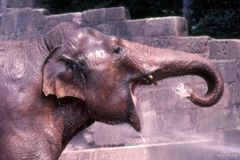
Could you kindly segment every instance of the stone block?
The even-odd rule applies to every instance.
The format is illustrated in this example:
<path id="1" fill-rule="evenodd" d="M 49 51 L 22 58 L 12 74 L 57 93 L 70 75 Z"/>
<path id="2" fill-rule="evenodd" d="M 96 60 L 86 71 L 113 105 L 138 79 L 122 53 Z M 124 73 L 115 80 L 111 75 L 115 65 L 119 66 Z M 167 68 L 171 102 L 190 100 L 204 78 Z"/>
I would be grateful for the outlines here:
<path id="1" fill-rule="evenodd" d="M 233 40 L 227 39 L 218 40 L 214 39 L 216 40 L 211 40 L 209 45 L 209 49 L 210 55 L 208 56 L 212 59 L 219 59 L 217 60 L 224 59 L 238 59 L 240 56 L 239 57 L 240 49 L 240 40 L 236 40 L 232 39 Z"/>
<path id="2" fill-rule="evenodd" d="M 165 17 L 163 18 L 149 18 L 144 21 L 146 21 L 143 32 L 144 34 L 144 36 L 181 36 L 187 36 L 188 31 L 187 28 L 187 20 L 181 17 Z M 137 21 L 139 20 L 134 20 Z"/>
<path id="3" fill-rule="evenodd" d="M 4 4 L 3 0 L 0 0 L 0 13 L 3 12 L 3 8 L 5 7 Z"/>
<path id="4" fill-rule="evenodd" d="M 195 105 L 187 100 L 183 101 L 178 100 L 174 107 L 169 101 L 176 101 L 175 98 L 171 99 L 169 97 L 168 103 L 169 106 L 164 106 L 164 102 L 158 105 L 150 106 L 154 108 L 160 108 L 159 110 L 156 109 L 157 115 L 157 119 L 153 118 L 149 121 L 152 123 L 156 123 L 157 125 L 155 132 L 158 132 L 160 136 L 167 133 L 192 132 L 206 133 L 213 132 L 218 132 L 223 128 L 227 129 L 228 128 L 233 128 L 237 126 L 236 119 L 237 117 L 232 113 L 231 108 L 224 103 L 229 103 L 229 99 L 227 100 L 223 98 L 219 103 L 214 106 L 210 108 L 202 108 Z M 166 107 L 164 109 L 161 107 Z"/>
<path id="5" fill-rule="evenodd" d="M 45 30 L 47 31 L 53 27 L 54 26 L 62 22 L 74 22 L 80 24 L 78 25 L 82 25 L 82 13 L 80 12 L 77 12 L 75 13 L 62 14 L 56 15 L 45 16 Z"/>
<path id="6" fill-rule="evenodd" d="M 231 98 L 229 102 L 230 107 L 231 106 L 234 105 L 232 106 L 239 105 L 240 103 L 240 83 L 238 82 L 234 82 L 236 83 L 232 83 L 228 84 L 228 87 L 230 95 L 229 95 Z"/>
<path id="7" fill-rule="evenodd" d="M 17 8 L 30 7 L 34 7 L 35 5 L 35 1 L 37 0 L 7 0 L 7 7 L 10 8 Z"/>
<path id="8" fill-rule="evenodd" d="M 38 36 L 41 32 L 42 34 L 42 30 L 45 25 L 44 20 L 45 22 L 44 17 L 48 12 L 47 10 L 43 9 L 20 8 L 19 8 L 8 8 L 2 17 L 3 17 L 3 21 L 4 23 L 2 27 L 2 34 L 11 39 L 24 39 Z"/>
<path id="9" fill-rule="evenodd" d="M 204 133 L 213 132 L 218 132 L 224 130 L 222 129 L 226 130 L 234 128 L 238 125 L 237 122 L 237 117 L 235 116 L 230 108 L 225 109 L 221 109 L 216 106 L 216 107 L 207 108 L 203 109 L 204 108 L 199 108 L 195 116 L 195 120 L 196 122 L 194 126 L 194 131 L 199 132 L 206 132 Z"/>
<path id="10" fill-rule="evenodd" d="M 115 7 L 111 8 L 107 8 L 105 9 L 106 15 L 105 13 L 106 18 L 105 16 L 105 21 L 118 21 L 123 20 L 130 19 L 130 15 L 128 10 L 123 7 Z"/>
<path id="11" fill-rule="evenodd" d="M 128 142 L 129 144 L 128 138 L 135 137 L 139 137 L 139 136 L 135 130 L 130 126 L 128 124 L 114 125 L 108 125 L 103 123 L 97 122 L 92 126 L 93 130 L 94 141 L 96 146 L 120 146 L 124 145 Z"/>
<path id="12" fill-rule="evenodd" d="M 186 52 L 195 53 L 201 53 L 207 56 L 208 56 L 209 52 L 209 42 L 211 39 L 210 37 L 204 36 L 201 36 L 197 37 L 173 37 L 171 41 L 172 41 L 172 49 L 179 50 Z"/>
<path id="13" fill-rule="evenodd" d="M 109 21 L 117 21 L 122 20 L 129 19 L 129 14 L 127 10 L 123 7 L 116 7 L 112 8 L 108 8 L 96 9 L 91 10 L 83 11 L 82 19 L 84 23 L 90 26 L 94 26 L 99 24 L 108 22 Z"/>
<path id="14" fill-rule="evenodd" d="M 228 130 L 224 131 L 223 136 L 223 143 L 226 145 L 231 146 L 235 146 L 239 147 L 240 145 L 240 130 L 234 129 L 230 129 L 232 130 Z"/>
<path id="15" fill-rule="evenodd" d="M 89 148 L 93 148 L 95 145 L 93 134 L 93 127 L 89 127 L 80 132 L 74 137 L 73 138 L 68 144 L 65 149 L 68 150 L 84 149 Z"/>
<path id="16" fill-rule="evenodd" d="M 137 36 L 139 36 L 143 35 L 144 26 L 145 24 L 145 20 L 126 20 L 122 21 L 114 22 L 100 24 L 94 27 L 97 29 L 101 31 L 106 34 L 118 36 L 126 38 Z"/>
<path id="17" fill-rule="evenodd" d="M 16 14 L 15 27 L 15 32 L 17 36 L 22 36 L 26 34 L 27 34 L 29 27 L 30 24 L 31 26 L 31 20 L 30 20 L 33 13 L 32 13 L 30 9 L 24 9 L 22 10 L 23 9 L 19 10 Z"/>
<path id="18" fill-rule="evenodd" d="M 102 23 L 106 22 L 105 21 L 105 17 L 106 11 L 105 13 L 105 8 L 103 8 L 101 9 L 90 10 L 84 11 L 82 13 L 82 19 L 85 25 L 86 24 L 92 26 Z"/>
<path id="19" fill-rule="evenodd" d="M 5 14 L 4 16 L 3 14 L 2 20 L 3 24 L 2 22 L 1 32 L 3 35 L 7 35 L 8 36 L 14 32 L 14 15 L 9 14 Z"/>
<path id="20" fill-rule="evenodd" d="M 178 102 L 179 100 L 179 99 L 178 95 L 175 94 L 172 87 L 157 86 L 154 88 L 149 89 L 144 87 L 136 90 L 136 92 L 139 91 L 139 92 L 137 95 L 137 99 L 138 99 L 136 108 L 140 108 L 140 113 L 144 115 L 144 114 L 158 112 L 165 112 L 174 110 L 177 108 L 174 108 Z M 184 97 L 183 100 L 185 100 Z"/>
<path id="21" fill-rule="evenodd" d="M 119 28 L 116 27 L 118 23 L 120 25 L 122 24 L 119 22 L 111 22 L 113 23 L 108 23 L 100 24 L 96 26 L 94 26 L 92 27 L 108 35 L 120 36 Z"/>
<path id="22" fill-rule="evenodd" d="M 225 83 L 232 83 L 238 81 L 238 71 L 237 73 L 238 69 L 237 60 L 233 60 L 229 61 L 224 61 L 218 62 L 216 63 L 221 74 Z"/>
<path id="23" fill-rule="evenodd" d="M 186 36 L 187 34 L 187 28 L 186 26 L 187 24 L 185 19 L 180 17 L 166 17 L 162 18 L 151 18 L 135 20 L 129 20 L 125 21 L 125 27 L 127 35 L 124 36 L 128 36 L 133 37 L 140 36 L 150 37 L 155 36 Z"/>
<path id="24" fill-rule="evenodd" d="M 130 36 L 131 37 L 143 35 L 144 33 L 146 20 L 130 20 L 123 22 L 122 25 L 119 25 L 120 28 L 119 32 L 120 30 L 120 35 L 124 36 L 125 37 L 126 37 Z M 124 30 L 121 30 L 122 29 Z"/>
<path id="25" fill-rule="evenodd" d="M 184 110 L 183 108 L 181 109 L 175 109 L 175 110 L 158 113 L 157 119 L 159 127 L 162 129 L 157 132 L 159 132 L 159 136 L 163 135 L 169 132 L 169 133 L 174 132 L 183 132 L 192 131 L 194 127 L 194 112 L 192 111 Z"/>
<path id="26" fill-rule="evenodd" d="M 30 31 L 29 36 L 31 36 L 31 34 L 38 34 L 43 33 L 45 25 L 45 15 L 48 14 L 48 11 L 44 9 L 33 9 L 32 12 L 30 19 L 31 23 L 29 25 L 30 28 L 29 29 Z"/>
<path id="27" fill-rule="evenodd" d="M 48 15 L 48 11 L 44 9 L 37 9 L 26 8 L 22 9 L 19 9 L 15 10 L 16 11 L 11 14 L 15 15 L 15 28 L 14 33 L 17 39 L 23 39 L 35 37 L 39 36 L 43 31 L 45 25 L 45 21 L 44 17 L 47 13 Z M 12 10 L 14 11 L 14 9 Z"/>
<path id="28" fill-rule="evenodd" d="M 165 36 L 163 37 L 135 37 L 129 38 L 129 40 L 143 44 L 154 47 L 159 48 L 166 48 L 170 49 L 179 50 L 186 52 L 195 53 L 200 53 L 206 56 L 208 56 L 209 52 L 209 45 L 210 37 L 205 36 L 195 37 L 185 37 Z"/>
<path id="29" fill-rule="evenodd" d="M 119 36 L 126 38 L 142 36 L 146 37 L 157 36 L 157 37 L 164 36 L 186 36 L 187 34 L 187 26 L 186 28 L 187 23 L 185 19 L 180 17 L 166 17 L 162 18 L 152 18 L 133 20 L 126 20 L 104 24 L 100 24 L 95 27 L 101 31 L 105 31 L 104 27 L 110 27 L 111 29 L 111 33 L 108 32 L 107 34 L 111 34 Z"/>
<path id="30" fill-rule="evenodd" d="M 148 100 L 140 103 L 139 105 L 141 112 L 139 115 L 141 120 L 141 125 L 142 129 L 141 134 L 145 137 L 151 137 L 155 136 L 156 137 L 161 129 L 161 125 L 159 123 L 156 110 L 152 107 L 150 103 L 151 103 L 150 100 Z"/>
<path id="31" fill-rule="evenodd" d="M 154 37 L 147 37 L 140 36 L 136 37 L 129 37 L 128 40 L 142 44 L 147 45 L 152 47 L 161 48 L 166 48 L 171 49 L 173 45 L 172 42 L 173 37 L 172 36 L 168 36 Z"/>
<path id="32" fill-rule="evenodd" d="M 0 16 L 0 36 L 1 38 L 2 31 L 3 19 L 3 17 L 1 13 Z"/>

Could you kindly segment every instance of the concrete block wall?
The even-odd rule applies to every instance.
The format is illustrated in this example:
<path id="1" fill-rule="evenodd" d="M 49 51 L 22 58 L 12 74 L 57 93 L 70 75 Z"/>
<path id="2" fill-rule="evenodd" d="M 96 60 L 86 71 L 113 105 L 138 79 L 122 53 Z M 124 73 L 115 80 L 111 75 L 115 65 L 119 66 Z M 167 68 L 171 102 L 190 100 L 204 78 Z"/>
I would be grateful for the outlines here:
<path id="1" fill-rule="evenodd" d="M 32 8 L 37 5 L 37 1 L 31 0 L 22 1 L 18 0 L 0 0 L 0 39 L 24 39 L 32 37 L 37 37 L 45 33 L 56 24 L 65 21 L 73 21 L 83 26 L 89 26 L 97 29 L 105 33 L 122 37 L 129 40 L 155 47 L 175 49 L 193 53 L 200 54 L 212 60 L 219 68 L 223 76 L 225 83 L 225 92 L 223 97 L 219 103 L 213 107 L 209 108 L 200 108 L 194 105 L 185 98 L 183 98 L 177 94 L 177 90 L 187 86 L 192 87 L 202 93 L 206 89 L 205 82 L 199 78 L 189 76 L 178 78 L 171 78 L 159 82 L 157 86 L 143 87 L 139 87 L 136 92 L 138 99 L 137 108 L 141 119 L 143 131 L 139 134 L 127 125 L 111 126 L 99 123 L 95 123 L 93 126 L 79 134 L 72 142 L 69 146 L 73 148 L 79 148 L 100 146 L 131 145 L 142 143 L 153 143 L 166 142 L 191 138 L 216 136 L 220 138 L 229 133 L 239 133 L 240 123 L 240 80 L 239 76 L 240 60 L 240 40 L 216 39 L 206 36 L 192 37 L 188 36 L 187 21 L 181 17 L 173 17 L 151 18 L 132 20 L 127 10 L 122 7 L 97 9 L 79 12 L 55 15 L 51 15 L 46 9 Z M 222 138 L 227 141 L 228 138 Z M 142 136 L 145 138 L 143 141 Z"/>
<path id="2" fill-rule="evenodd" d="M 31 37 L 36 37 L 46 32 L 50 29 L 55 25 L 62 22 L 71 21 L 75 22 L 79 24 L 83 27 L 88 26 L 95 28 L 105 33 L 122 37 L 127 38 L 139 36 L 149 37 L 154 36 L 187 36 L 187 32 L 186 19 L 179 17 L 153 18 L 146 19 L 130 20 L 130 16 L 127 10 L 123 7 L 109 8 L 98 9 L 72 13 L 54 15 L 50 15 L 48 11 L 44 9 L 40 9 L 27 7 L 23 8 L 8 8 L 2 6 L 2 10 L 0 13 L 0 39 L 25 39 Z"/>
<path id="3" fill-rule="evenodd" d="M 0 39 L 24 39 L 32 37 L 37 37 L 46 32 L 54 26 L 59 23 L 64 22 L 75 22 L 79 24 L 84 27 L 85 26 L 94 27 L 103 23 L 108 23 L 122 21 L 129 19 L 129 14 L 127 10 L 122 7 L 112 8 L 106 8 L 81 12 L 70 13 L 66 14 L 50 15 L 46 9 L 28 7 L 31 4 L 26 4 L 27 7 L 22 7 L 14 8 L 7 7 L 6 2 L 2 2 L 5 0 L 1 0 L 0 3 Z"/>

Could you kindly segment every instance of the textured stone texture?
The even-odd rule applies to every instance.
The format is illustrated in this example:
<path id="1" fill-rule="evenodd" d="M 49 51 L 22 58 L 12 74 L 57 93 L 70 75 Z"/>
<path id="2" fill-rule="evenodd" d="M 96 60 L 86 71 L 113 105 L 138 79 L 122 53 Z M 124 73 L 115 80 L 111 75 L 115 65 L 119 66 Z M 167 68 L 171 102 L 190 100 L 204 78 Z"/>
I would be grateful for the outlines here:
<path id="1" fill-rule="evenodd" d="M 187 23 L 185 19 L 180 17 L 165 17 L 163 18 L 151 18 L 145 19 L 131 20 L 117 21 L 119 22 L 101 24 L 96 26 L 97 29 L 107 34 L 111 34 L 116 35 L 123 37 L 147 36 L 151 37 L 152 36 L 186 36 L 187 34 Z"/>
<path id="2" fill-rule="evenodd" d="M 1 34 L 6 35 L 11 35 L 14 31 L 14 16 L 10 14 L 11 15 L 5 14 L 7 15 L 2 16 L 2 21 L 1 26 L 2 24 L 1 29 Z"/>
<path id="3" fill-rule="evenodd" d="M 0 14 L 3 10 L 3 4 L 2 0 L 0 0 Z"/>
<path id="4" fill-rule="evenodd" d="M 10 8 L 15 8 L 30 7 L 34 7 L 35 1 L 33 0 L 8 0 L 7 3 L 7 7 Z"/>
<path id="5" fill-rule="evenodd" d="M 206 36 L 192 37 L 180 37 L 170 36 L 152 37 L 144 37 L 140 36 L 142 37 L 133 37 L 129 38 L 129 40 L 140 43 L 150 46 L 160 48 L 168 48 L 170 49 L 179 50 L 192 53 L 201 53 L 207 56 L 208 56 L 209 52 L 209 45 L 211 38 Z"/>
<path id="6" fill-rule="evenodd" d="M 128 38 L 132 37 L 141 36 L 147 37 L 156 36 L 158 37 L 163 36 L 187 36 L 187 23 L 185 19 L 180 17 L 175 17 L 153 18 L 134 20 L 129 20 L 129 13 L 125 8 L 121 7 L 117 7 L 115 8 L 107 8 L 91 10 L 80 12 L 71 13 L 55 15 L 46 15 L 49 13 L 43 9 L 21 8 L 16 9 L 10 8 L 5 8 L 5 12 L 2 13 L 3 21 L 7 23 L 1 25 L 4 29 L 5 25 L 10 30 L 4 30 L 4 34 L 0 34 L 0 38 L 10 39 L 8 38 L 20 39 L 38 36 L 42 33 L 46 32 L 55 25 L 62 22 L 69 22 L 73 21 L 83 26 L 89 26 L 100 30 L 106 33 Z"/>
<path id="7" fill-rule="evenodd" d="M 98 9 L 86 11 L 85 10 L 82 14 L 82 19 L 84 23 L 89 25 L 91 26 L 95 26 L 99 24 L 113 21 L 117 21 L 129 19 L 129 15 L 128 10 L 122 7 L 119 7 L 115 8 L 108 8 Z"/>
<path id="8" fill-rule="evenodd" d="M 234 107 L 238 107 L 240 103 L 240 84 L 239 82 L 236 82 L 228 84 L 228 86 L 230 93 L 231 101 L 229 103 L 230 106 Z"/>
<path id="9" fill-rule="evenodd" d="M 73 21 L 81 25 L 82 23 L 82 14 L 81 12 L 77 12 L 75 13 L 66 14 L 52 15 L 47 16 L 43 17 L 45 18 L 45 25 L 43 25 L 43 27 L 45 31 L 46 32 L 54 26 L 62 22 L 71 22 Z"/>
<path id="10" fill-rule="evenodd" d="M 236 60 L 228 60 L 230 61 L 225 61 L 217 62 L 218 69 L 221 71 L 222 75 L 222 78 L 223 76 L 225 82 L 230 83 L 232 83 L 238 81 L 238 72 L 236 72 L 238 67 L 238 61 Z"/>
<path id="11" fill-rule="evenodd" d="M 109 23 L 113 22 L 122 21 L 129 19 L 129 13 L 124 7 L 107 8 L 92 10 L 87 10 L 89 11 L 71 13 L 54 15 L 48 15 L 48 11 L 44 9 L 21 8 L 20 6 L 15 6 L 19 8 L 8 8 L 10 6 L 6 6 L 5 1 L 4 6 L 3 4 L 1 8 L 3 11 L 1 15 L 4 23 L 0 24 L 3 31 L 0 34 L 0 39 L 25 39 L 31 37 L 36 37 L 43 33 L 47 32 L 50 29 L 57 24 L 63 22 L 75 22 L 83 26 L 89 26 L 94 27 L 102 23 Z M 22 5 L 26 7 L 31 4 L 30 2 L 24 1 L 18 5 Z M 15 3 L 11 2 L 14 7 Z M 11 1 L 6 1 L 9 3 Z"/>
<path id="12" fill-rule="evenodd" d="M 45 9 L 35 9 L 27 8 L 21 9 L 23 8 L 19 9 L 8 9 L 6 13 L 2 14 L 1 18 L 3 23 L 1 23 L 1 26 L 0 39 L 26 39 L 27 36 L 27 38 L 39 36 L 44 30 L 43 26 L 45 23 L 44 15 L 48 13 Z"/>
<path id="13" fill-rule="evenodd" d="M 240 40 L 230 40 L 224 39 L 222 40 L 212 40 L 210 43 L 210 58 L 215 59 L 239 59 L 240 47 Z"/>
<path id="14" fill-rule="evenodd" d="M 240 135 L 240 130 L 238 129 L 232 129 L 234 130 L 229 130 L 225 131 L 223 135 L 224 135 L 223 139 L 224 145 L 233 146 L 239 147 L 240 145 L 240 137 L 239 139 Z"/>

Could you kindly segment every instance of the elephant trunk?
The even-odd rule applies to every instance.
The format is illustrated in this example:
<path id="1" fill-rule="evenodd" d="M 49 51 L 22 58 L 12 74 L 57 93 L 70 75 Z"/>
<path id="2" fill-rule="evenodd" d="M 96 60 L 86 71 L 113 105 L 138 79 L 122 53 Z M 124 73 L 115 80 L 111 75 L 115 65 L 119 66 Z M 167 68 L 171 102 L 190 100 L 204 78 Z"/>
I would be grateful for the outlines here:
<path id="1" fill-rule="evenodd" d="M 208 107 L 213 105 L 217 103 L 221 97 L 223 93 L 224 87 L 222 78 L 214 66 L 210 61 L 203 57 L 199 55 L 187 53 L 184 52 L 165 49 L 158 49 L 139 45 L 138 49 L 140 49 L 140 54 L 134 54 L 135 59 L 141 60 L 137 63 L 142 70 L 146 74 L 145 78 L 152 82 L 161 80 L 169 77 L 187 75 L 196 75 L 202 77 L 207 83 L 208 89 L 205 95 L 201 96 L 192 90 L 187 97 L 189 99 L 195 104 L 204 107 Z"/>

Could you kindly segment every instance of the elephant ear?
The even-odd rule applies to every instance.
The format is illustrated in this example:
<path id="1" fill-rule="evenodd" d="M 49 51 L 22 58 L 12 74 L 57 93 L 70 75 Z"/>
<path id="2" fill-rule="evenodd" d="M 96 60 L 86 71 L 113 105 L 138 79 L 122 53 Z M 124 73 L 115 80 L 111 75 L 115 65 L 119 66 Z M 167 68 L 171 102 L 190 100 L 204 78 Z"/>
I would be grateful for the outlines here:
<path id="1" fill-rule="evenodd" d="M 84 65 L 75 62 L 63 56 L 61 57 L 55 56 L 57 55 L 52 55 L 51 57 L 47 59 L 43 69 L 43 91 L 45 95 L 46 96 L 51 95 L 55 95 L 59 98 L 72 96 L 70 97 L 74 97 L 82 99 L 80 100 L 85 100 L 84 87 L 86 83 L 86 76 L 85 69 Z"/>

